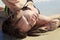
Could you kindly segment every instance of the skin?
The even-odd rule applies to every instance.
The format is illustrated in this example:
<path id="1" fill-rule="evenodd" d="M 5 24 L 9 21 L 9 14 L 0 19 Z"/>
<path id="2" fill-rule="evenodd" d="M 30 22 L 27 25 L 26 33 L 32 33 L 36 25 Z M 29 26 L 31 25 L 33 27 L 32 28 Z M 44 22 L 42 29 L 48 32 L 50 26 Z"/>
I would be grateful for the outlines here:
<path id="1" fill-rule="evenodd" d="M 4 0 L 3 1 L 9 7 L 10 10 L 12 10 L 12 12 L 14 12 L 14 18 L 12 19 L 13 21 L 12 21 L 13 25 L 17 26 L 18 28 L 22 29 L 20 31 L 24 32 L 24 33 L 28 32 L 29 30 L 31 30 L 32 27 L 34 27 L 34 25 L 37 25 L 37 26 L 41 27 L 42 30 L 47 30 L 48 31 L 48 30 L 53 30 L 57 28 L 54 27 L 56 24 L 55 25 L 56 21 L 53 20 L 53 19 L 50 18 L 52 18 L 39 14 L 38 10 L 34 6 L 33 2 L 30 1 L 30 2 L 27 3 L 25 6 L 26 6 L 31 9 L 30 10 L 25 10 L 23 11 L 23 10 L 19 10 L 23 8 L 23 5 L 22 6 L 18 4 L 22 4 L 20 3 L 20 0 L 16 0 L 15 1 L 13 0 L 13 2 L 12 1 Z M 17 24 L 16 21 L 20 18 L 22 19 L 18 21 Z M 41 25 L 44 25 L 44 27 L 41 27 Z M 53 26 L 53 23 L 54 23 L 54 26 Z M 27 5 L 28 5 L 28 6 Z M 16 24 L 15 24 L 16 23 Z M 51 24 L 51 25 L 50 25 Z M 21 27 L 22 26 L 22 27 Z M 51 27 L 51 28 L 50 28 Z"/>

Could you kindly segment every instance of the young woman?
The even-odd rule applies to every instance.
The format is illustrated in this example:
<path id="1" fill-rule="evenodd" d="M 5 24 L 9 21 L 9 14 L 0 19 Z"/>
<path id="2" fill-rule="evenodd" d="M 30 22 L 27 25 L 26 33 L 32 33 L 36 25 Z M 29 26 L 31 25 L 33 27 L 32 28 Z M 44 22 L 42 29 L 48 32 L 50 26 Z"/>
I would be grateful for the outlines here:
<path id="1" fill-rule="evenodd" d="M 60 25 L 55 25 L 58 23 L 59 24 L 59 20 L 57 19 L 55 19 L 55 20 L 49 17 L 44 16 L 40 14 L 37 8 L 35 7 L 33 2 L 31 1 L 33 0 L 2 0 L 12 13 L 12 14 L 14 14 L 9 17 L 7 17 L 9 18 L 5 20 L 2 27 L 3 32 L 10 35 L 11 36 L 17 37 L 20 38 L 22 37 L 23 38 L 27 36 L 28 35 L 40 35 L 38 33 L 42 32 L 40 31 L 42 30 L 47 31 L 56 29 L 56 28 Z"/>

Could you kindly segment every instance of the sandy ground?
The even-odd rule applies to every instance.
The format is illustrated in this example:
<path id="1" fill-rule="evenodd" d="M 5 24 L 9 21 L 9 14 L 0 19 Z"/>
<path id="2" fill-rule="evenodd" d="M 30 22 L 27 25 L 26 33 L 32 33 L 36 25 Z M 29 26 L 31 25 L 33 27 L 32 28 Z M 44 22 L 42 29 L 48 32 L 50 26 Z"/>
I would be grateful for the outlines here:
<path id="1" fill-rule="evenodd" d="M 25 39 L 22 40 L 60 40 L 60 28 L 58 29 L 54 30 L 56 31 L 48 32 L 38 37 L 28 37 Z"/>
<path id="2" fill-rule="evenodd" d="M 60 40 L 60 28 L 59 28 L 55 30 L 50 32 L 40 34 L 40 36 L 36 37 L 28 37 L 24 39 L 20 39 L 12 38 L 8 36 L 7 35 L 2 33 L 2 30 L 1 30 L 0 31 L 0 40 Z M 4 19 L 1 19 L 0 17 L 0 29 L 2 28 L 1 27 L 2 23 Z"/>

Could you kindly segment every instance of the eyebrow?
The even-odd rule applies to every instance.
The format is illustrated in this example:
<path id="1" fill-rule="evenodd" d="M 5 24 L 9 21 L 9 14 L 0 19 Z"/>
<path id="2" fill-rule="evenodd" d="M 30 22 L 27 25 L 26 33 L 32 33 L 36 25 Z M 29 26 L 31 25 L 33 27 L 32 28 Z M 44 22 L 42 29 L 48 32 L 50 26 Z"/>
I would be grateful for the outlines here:
<path id="1" fill-rule="evenodd" d="M 32 0 L 27 0 L 27 2 L 31 1 L 34 2 Z"/>

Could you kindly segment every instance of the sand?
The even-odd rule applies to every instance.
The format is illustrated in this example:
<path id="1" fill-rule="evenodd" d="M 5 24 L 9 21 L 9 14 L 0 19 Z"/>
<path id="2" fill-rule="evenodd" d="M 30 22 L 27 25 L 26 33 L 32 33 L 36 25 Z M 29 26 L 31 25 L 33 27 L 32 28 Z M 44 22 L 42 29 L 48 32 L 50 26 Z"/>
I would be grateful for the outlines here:
<path id="1" fill-rule="evenodd" d="M 43 35 L 42 35 L 38 37 L 28 37 L 22 40 L 60 40 L 60 28 L 59 28 L 54 31 L 48 32 Z"/>

